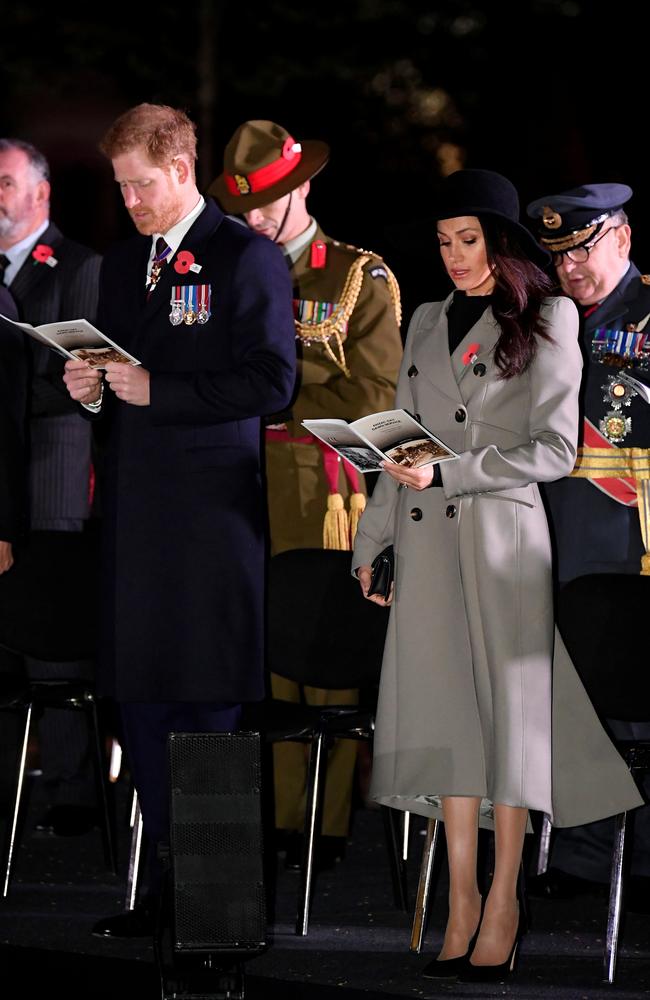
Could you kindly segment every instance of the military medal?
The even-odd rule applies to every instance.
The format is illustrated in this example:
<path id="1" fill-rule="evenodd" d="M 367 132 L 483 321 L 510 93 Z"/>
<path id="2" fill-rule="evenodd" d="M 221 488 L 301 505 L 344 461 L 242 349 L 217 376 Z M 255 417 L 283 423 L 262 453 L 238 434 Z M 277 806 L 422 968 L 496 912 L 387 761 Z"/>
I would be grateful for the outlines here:
<path id="1" fill-rule="evenodd" d="M 600 431 L 610 442 L 615 443 L 621 442 L 631 430 L 631 418 L 623 416 L 620 410 L 611 410 L 600 420 L 599 425 Z"/>
<path id="2" fill-rule="evenodd" d="M 604 391 L 603 401 L 610 404 L 611 408 L 601 420 L 599 425 L 602 434 L 612 442 L 621 442 L 631 430 L 632 422 L 630 417 L 622 415 L 622 407 L 630 407 L 632 398 L 638 394 L 633 387 L 615 375 L 609 375 L 607 382 L 601 387 Z"/>
<path id="3" fill-rule="evenodd" d="M 210 314 L 209 308 L 210 292 L 210 285 L 202 285 L 198 287 L 198 296 L 199 306 L 197 320 L 199 324 L 204 324 L 208 321 Z"/>
<path id="4" fill-rule="evenodd" d="M 650 342 L 648 336 L 643 330 L 645 326 L 645 320 L 636 325 L 631 324 L 624 330 L 601 328 L 595 329 L 592 341 L 592 351 L 594 356 L 598 361 L 613 367 L 633 366 L 638 367 L 646 367 L 650 359 Z"/>
<path id="5" fill-rule="evenodd" d="M 148 294 L 151 295 L 160 277 L 163 265 L 171 252 L 171 247 L 165 244 L 165 248 L 161 254 L 154 256 L 151 266 L 151 270 L 146 282 Z"/>
<path id="6" fill-rule="evenodd" d="M 183 323 L 189 326 L 195 323 L 204 324 L 208 322 L 211 314 L 211 287 L 208 283 L 203 285 L 177 285 L 172 288 L 169 318 L 172 325 L 177 326 Z"/>
<path id="7" fill-rule="evenodd" d="M 174 297 L 174 292 L 172 292 L 171 308 L 169 318 L 172 325 L 177 326 L 181 324 L 183 320 L 183 303 L 181 299 Z"/>
<path id="8" fill-rule="evenodd" d="M 186 305 L 183 317 L 183 322 L 187 325 L 191 325 L 195 323 L 197 318 L 197 312 L 195 306 L 195 298 L 194 294 L 195 290 L 195 286 L 190 285 L 186 286 L 182 286 L 182 292 Z"/>
<path id="9" fill-rule="evenodd" d="M 340 304 L 301 299 L 294 299 L 294 319 L 306 328 L 302 334 L 297 333 L 296 337 L 302 339 L 306 346 L 311 346 L 312 342 L 323 342 L 323 336 L 317 327 L 332 317 L 336 318 L 336 314 L 340 311 Z M 347 335 L 347 321 L 342 321 L 336 324 L 337 333 L 344 339 Z M 314 327 L 314 333 L 311 337 L 308 327 Z M 328 339 L 333 335 L 329 332 Z"/>
<path id="10" fill-rule="evenodd" d="M 602 387 L 604 391 L 603 401 L 612 405 L 614 409 L 621 409 L 622 406 L 630 407 L 631 399 L 638 394 L 630 385 L 625 383 L 618 377 L 614 375 L 610 375 L 607 382 Z"/>

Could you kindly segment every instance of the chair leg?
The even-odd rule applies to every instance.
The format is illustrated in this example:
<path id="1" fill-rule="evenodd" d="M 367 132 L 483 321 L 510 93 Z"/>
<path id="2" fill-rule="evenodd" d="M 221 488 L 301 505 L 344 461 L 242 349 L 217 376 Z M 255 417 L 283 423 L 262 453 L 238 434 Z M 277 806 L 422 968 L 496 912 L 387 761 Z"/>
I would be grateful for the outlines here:
<path id="1" fill-rule="evenodd" d="M 87 717 L 94 749 L 95 779 L 97 798 L 102 816 L 102 838 L 105 860 L 108 867 L 116 874 L 117 869 L 112 820 L 108 800 L 106 768 L 100 733 L 97 706 L 94 696 L 87 696 L 86 706 L 89 713 Z"/>
<path id="2" fill-rule="evenodd" d="M 33 707 L 31 701 L 27 707 L 23 740 L 17 778 L 14 806 L 11 827 L 9 838 L 3 890 L 3 898 L 7 898 L 15 846 L 15 842 L 22 799 L 22 794 L 31 725 Z"/>
<path id="3" fill-rule="evenodd" d="M 538 876 L 547 872 L 550 852 L 550 843 L 552 828 L 550 818 L 547 814 L 543 814 L 542 823 L 540 833 L 536 873 Z"/>
<path id="4" fill-rule="evenodd" d="M 133 910 L 136 903 L 138 888 L 138 880 L 142 849 L 143 822 L 137 794 L 134 789 L 133 795 L 132 814 L 132 830 L 128 871 L 125 910 Z"/>
<path id="5" fill-rule="evenodd" d="M 402 841 L 402 860 L 405 865 L 408 860 L 410 827 L 410 811 L 405 811 L 403 815 L 403 823 L 402 832 L 403 836 Z"/>
<path id="6" fill-rule="evenodd" d="M 429 819 L 427 829 L 425 843 L 423 850 L 411 936 L 410 951 L 419 954 L 421 950 L 427 923 L 429 908 L 432 871 L 439 831 L 439 820 Z"/>
<path id="7" fill-rule="evenodd" d="M 616 968 L 623 890 L 623 871 L 625 855 L 625 845 L 627 812 L 617 815 L 615 823 L 614 845 L 610 877 L 610 888 L 608 908 L 608 915 L 604 961 L 604 981 L 610 984 L 614 982 Z"/>
<path id="8" fill-rule="evenodd" d="M 323 776 L 326 766 L 326 740 L 323 731 L 317 731 L 312 739 L 309 763 L 306 802 L 306 809 L 299 903 L 295 931 L 297 935 L 306 936 L 308 932 L 312 890 L 314 862 L 314 843 L 320 824 L 324 786 Z"/>
<path id="9" fill-rule="evenodd" d="M 406 876 L 406 868 L 404 852 L 408 835 L 408 813 L 404 814 L 404 827 L 406 834 L 402 841 L 401 849 L 398 839 L 398 811 L 382 805 L 381 810 L 388 849 L 395 906 L 403 911 L 407 911 L 408 907 Z"/>

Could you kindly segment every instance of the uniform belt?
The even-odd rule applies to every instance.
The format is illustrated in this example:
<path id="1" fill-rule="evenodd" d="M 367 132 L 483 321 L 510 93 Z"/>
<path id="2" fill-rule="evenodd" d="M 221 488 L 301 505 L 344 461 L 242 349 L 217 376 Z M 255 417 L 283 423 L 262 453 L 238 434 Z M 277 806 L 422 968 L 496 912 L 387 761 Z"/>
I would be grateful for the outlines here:
<path id="1" fill-rule="evenodd" d="M 650 575 L 650 448 L 618 447 L 608 440 L 586 417 L 584 423 L 584 445 L 578 449 L 576 464 L 570 475 L 575 478 L 587 478 L 595 486 L 622 505 L 638 508 L 641 532 L 646 552 L 642 558 L 641 575 Z"/>
<path id="2" fill-rule="evenodd" d="M 266 428 L 266 441 L 288 444 L 304 444 L 317 446 L 321 452 L 325 477 L 328 485 L 328 508 L 325 516 L 324 529 L 324 548 L 350 549 L 354 539 L 359 518 L 365 506 L 365 497 L 360 491 L 357 471 L 347 460 L 343 459 L 329 446 L 312 435 L 292 437 L 286 429 Z M 345 510 L 342 497 L 339 491 L 339 471 L 342 466 L 350 491 L 350 516 Z"/>

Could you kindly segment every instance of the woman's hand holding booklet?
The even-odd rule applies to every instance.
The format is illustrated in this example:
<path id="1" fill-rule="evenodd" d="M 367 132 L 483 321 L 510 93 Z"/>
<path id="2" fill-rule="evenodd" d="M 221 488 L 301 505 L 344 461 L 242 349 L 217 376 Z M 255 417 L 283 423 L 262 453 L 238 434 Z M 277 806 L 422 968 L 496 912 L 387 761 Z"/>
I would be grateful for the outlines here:
<path id="1" fill-rule="evenodd" d="M 331 447 L 361 473 L 382 471 L 384 461 L 408 468 L 415 468 L 457 458 L 457 453 L 438 438 L 404 408 L 370 414 L 351 423 L 335 419 L 303 420 L 303 425 L 312 434 Z"/>

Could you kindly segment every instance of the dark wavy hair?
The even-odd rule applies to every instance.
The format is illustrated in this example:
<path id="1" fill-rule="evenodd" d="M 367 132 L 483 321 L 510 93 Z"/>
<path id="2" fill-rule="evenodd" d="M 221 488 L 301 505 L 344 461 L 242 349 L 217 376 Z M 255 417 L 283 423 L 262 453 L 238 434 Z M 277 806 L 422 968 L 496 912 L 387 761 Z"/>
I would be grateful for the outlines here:
<path id="1" fill-rule="evenodd" d="M 542 302 L 553 290 L 552 281 L 528 256 L 518 238 L 516 231 L 500 220 L 487 215 L 478 216 L 486 241 L 488 261 L 493 271 L 495 286 L 492 295 L 492 311 L 501 331 L 494 353 L 494 360 L 504 380 L 523 374 L 529 367 L 535 356 L 538 337 L 548 341 L 552 339 L 540 314 Z"/>

